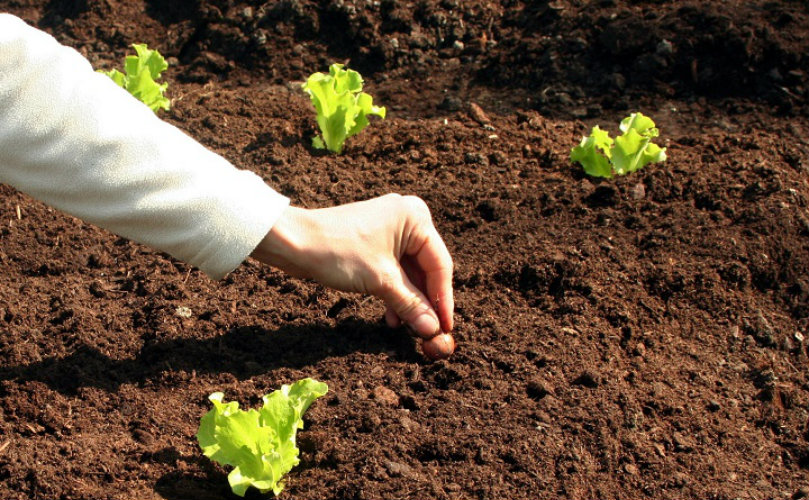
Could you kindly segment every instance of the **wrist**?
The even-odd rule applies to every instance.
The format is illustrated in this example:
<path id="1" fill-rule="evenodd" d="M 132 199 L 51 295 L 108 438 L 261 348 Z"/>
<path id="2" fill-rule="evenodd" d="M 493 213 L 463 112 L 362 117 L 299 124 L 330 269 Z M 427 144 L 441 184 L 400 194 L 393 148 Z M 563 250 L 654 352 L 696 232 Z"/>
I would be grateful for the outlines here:
<path id="1" fill-rule="evenodd" d="M 312 210 L 289 206 L 284 211 L 267 234 L 252 253 L 251 257 L 261 262 L 277 268 L 297 277 L 310 277 L 305 270 L 308 266 L 303 265 L 311 247 L 310 236 L 318 233 L 316 218 L 312 216 Z"/>

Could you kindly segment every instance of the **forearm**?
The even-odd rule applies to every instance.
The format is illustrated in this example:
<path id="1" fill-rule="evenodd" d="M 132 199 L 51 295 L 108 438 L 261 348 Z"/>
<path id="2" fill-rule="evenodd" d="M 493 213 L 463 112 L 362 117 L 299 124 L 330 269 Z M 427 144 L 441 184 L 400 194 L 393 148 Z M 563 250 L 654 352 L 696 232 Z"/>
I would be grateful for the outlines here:
<path id="1" fill-rule="evenodd" d="M 88 62 L 75 51 L 60 45 L 52 38 L 5 14 L 0 19 L 0 179 L 59 209 L 131 239 L 146 244 L 196 266 L 217 279 L 234 268 L 260 243 L 289 201 L 271 189 L 255 174 L 237 169 L 221 157 L 209 151 L 176 128 L 158 119 L 154 113 L 104 76 L 93 71 Z"/>

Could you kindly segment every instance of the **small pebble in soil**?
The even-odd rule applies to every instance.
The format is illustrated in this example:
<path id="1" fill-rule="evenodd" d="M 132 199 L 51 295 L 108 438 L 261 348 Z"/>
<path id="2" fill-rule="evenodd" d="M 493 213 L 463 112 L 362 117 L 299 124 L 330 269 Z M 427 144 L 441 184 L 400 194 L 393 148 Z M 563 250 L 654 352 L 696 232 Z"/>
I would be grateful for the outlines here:
<path id="1" fill-rule="evenodd" d="M 631 193 L 632 199 L 636 200 L 640 200 L 645 198 L 646 194 L 645 185 L 642 183 L 637 183 L 632 187 Z"/>
<path id="2" fill-rule="evenodd" d="M 679 452 L 691 452 L 694 448 L 694 444 L 692 440 L 681 433 L 675 431 L 672 436 L 672 440 L 675 446 L 675 450 Z"/>
<path id="3" fill-rule="evenodd" d="M 412 468 L 405 464 L 399 462 L 389 461 L 385 461 L 385 467 L 390 475 L 393 477 L 406 476 L 410 475 Z"/>
<path id="4" fill-rule="evenodd" d="M 490 119 L 478 104 L 470 102 L 468 106 L 470 115 L 472 119 L 482 125 L 488 124 L 492 121 Z"/>
<path id="5" fill-rule="evenodd" d="M 176 308 L 175 313 L 178 317 L 184 318 L 186 319 L 191 317 L 192 315 L 192 310 L 189 308 L 184 306 L 180 306 Z"/>
<path id="6" fill-rule="evenodd" d="M 397 406 L 399 403 L 399 397 L 393 390 L 381 385 L 374 388 L 373 393 L 374 399 L 387 404 L 391 406 Z"/>
<path id="7" fill-rule="evenodd" d="M 407 433 L 412 432 L 419 427 L 419 424 L 406 416 L 402 416 L 399 420 L 400 424 Z"/>
<path id="8" fill-rule="evenodd" d="M 526 391 L 530 398 L 538 401 L 553 392 L 553 388 L 548 384 L 541 380 L 532 380 L 527 384 Z"/>

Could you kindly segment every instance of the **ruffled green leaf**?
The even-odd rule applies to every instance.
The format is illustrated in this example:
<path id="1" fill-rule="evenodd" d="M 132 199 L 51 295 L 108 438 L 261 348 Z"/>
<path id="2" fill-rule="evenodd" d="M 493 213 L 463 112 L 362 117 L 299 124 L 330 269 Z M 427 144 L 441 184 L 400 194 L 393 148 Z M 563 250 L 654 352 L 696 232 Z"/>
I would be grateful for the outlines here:
<path id="1" fill-rule="evenodd" d="M 665 148 L 661 148 L 655 144 L 650 142 L 650 138 L 642 136 L 634 129 L 630 129 L 624 134 L 616 138 L 615 143 L 611 151 L 612 155 L 612 162 L 616 174 L 622 175 L 639 170 L 650 163 L 666 161 Z"/>
<path id="2" fill-rule="evenodd" d="M 361 76 L 357 71 L 344 69 L 343 65 L 335 63 L 330 66 L 328 75 L 321 73 L 312 74 L 302 88 L 308 93 L 317 113 L 317 121 L 321 134 L 320 141 L 313 140 L 313 147 L 324 146 L 332 152 L 341 153 L 346 140 L 362 131 L 369 124 L 368 115 L 377 115 L 384 119 L 386 112 L 384 107 L 374 106 L 372 97 L 362 91 L 363 81 Z"/>
<path id="3" fill-rule="evenodd" d="M 622 133 L 626 133 L 630 130 L 634 130 L 644 137 L 656 137 L 659 135 L 659 131 L 655 128 L 655 124 L 653 120 L 639 112 L 637 113 L 633 113 L 628 117 L 623 119 L 620 124 L 619 127 Z"/>
<path id="4" fill-rule="evenodd" d="M 125 74 L 115 69 L 108 71 L 99 71 L 110 77 L 115 83 L 124 88 L 154 111 L 161 109 L 166 110 L 170 109 L 170 100 L 164 96 L 168 83 L 159 84 L 156 81 L 169 65 L 158 51 L 149 49 L 145 44 L 135 44 L 131 46 L 135 49 L 137 55 L 130 55 L 126 57 L 124 65 Z"/>
<path id="5" fill-rule="evenodd" d="M 610 148 L 613 142 L 608 133 L 596 126 L 592 129 L 590 137 L 583 137 L 580 145 L 573 148 L 570 155 L 571 161 L 580 163 L 588 175 L 608 178 L 612 177 L 612 168 L 609 161 Z"/>
<path id="6" fill-rule="evenodd" d="M 571 151 L 571 161 L 580 163 L 588 175 L 609 178 L 615 175 L 624 175 L 638 170 L 651 163 L 666 161 L 666 150 L 651 142 L 653 138 L 658 137 L 659 131 L 655 126 L 654 121 L 640 113 L 634 113 L 620 122 L 619 128 L 624 133 L 613 141 L 609 136 L 608 132 L 601 130 L 598 126 L 594 127 L 589 137 L 584 137 L 579 146 L 574 147 Z"/>
<path id="7" fill-rule="evenodd" d="M 99 71 L 108 76 L 118 85 L 125 88 L 126 84 L 126 76 L 117 69 L 113 69 L 109 71 Z"/>
<path id="8" fill-rule="evenodd" d="M 282 392 L 288 387 L 287 393 L 290 403 L 295 409 L 298 415 L 303 415 L 312 403 L 318 398 L 324 396 L 328 391 L 328 385 L 310 378 L 306 378 L 299 381 L 290 386 L 282 386 Z M 303 422 L 299 417 L 298 424 L 298 428 L 302 429 Z"/>
<path id="9" fill-rule="evenodd" d="M 277 496 L 284 488 L 282 479 L 299 461 L 299 450 L 296 445 L 296 431 L 303 428 L 302 415 L 313 401 L 328 391 L 326 384 L 309 379 L 302 379 L 291 386 L 285 385 L 280 389 L 263 397 L 263 406 L 258 410 L 240 410 L 237 402 L 224 403 L 222 392 L 213 393 L 209 398 L 215 407 L 202 417 L 197 435 L 198 441 L 205 455 L 220 464 L 235 467 L 227 477 L 233 493 L 243 497 L 247 489 L 252 486 L 264 493 L 271 491 Z"/>

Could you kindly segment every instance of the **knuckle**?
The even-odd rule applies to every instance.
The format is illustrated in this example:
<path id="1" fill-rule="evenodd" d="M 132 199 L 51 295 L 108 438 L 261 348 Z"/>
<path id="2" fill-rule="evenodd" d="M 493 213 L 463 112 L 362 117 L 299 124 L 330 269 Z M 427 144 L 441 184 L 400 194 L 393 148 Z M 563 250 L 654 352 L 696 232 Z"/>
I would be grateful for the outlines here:
<path id="1" fill-rule="evenodd" d="M 425 308 L 419 297 L 416 294 L 410 293 L 405 296 L 400 298 L 397 305 L 394 308 L 401 317 L 405 318 L 415 316 L 415 311 Z"/>
<path id="2" fill-rule="evenodd" d="M 421 221 L 431 221 L 432 217 L 427 203 L 419 197 L 414 195 L 403 195 L 396 193 L 389 193 L 381 197 L 391 202 L 396 209 L 411 216 Z"/>
<path id="3" fill-rule="evenodd" d="M 432 224 L 432 217 L 427 203 L 419 197 L 411 195 L 403 197 L 402 201 L 404 209 L 409 214 L 420 224 Z"/>
<path id="4" fill-rule="evenodd" d="M 424 214 L 429 214 L 429 209 L 425 201 L 419 197 L 414 195 L 408 195 L 403 197 L 404 203 L 413 211 L 417 213 Z"/>
<path id="5" fill-rule="evenodd" d="M 396 193 L 389 193 L 384 195 L 380 198 L 385 199 L 397 201 L 403 198 L 402 194 Z"/>

